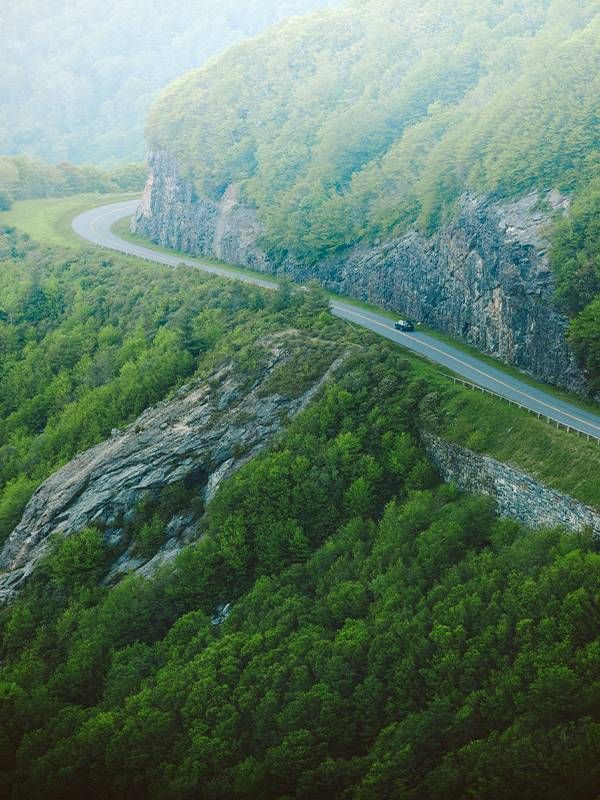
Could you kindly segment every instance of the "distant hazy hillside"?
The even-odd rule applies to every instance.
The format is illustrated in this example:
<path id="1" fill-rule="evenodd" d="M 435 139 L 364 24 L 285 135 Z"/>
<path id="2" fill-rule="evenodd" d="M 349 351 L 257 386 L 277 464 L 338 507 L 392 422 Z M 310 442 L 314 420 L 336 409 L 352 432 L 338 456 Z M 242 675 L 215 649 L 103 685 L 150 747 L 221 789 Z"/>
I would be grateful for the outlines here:
<path id="1" fill-rule="evenodd" d="M 10 157 L 0 156 L 0 211 L 10 208 L 13 201 L 33 198 L 58 197 L 89 192 L 107 193 L 125 191 L 138 191 L 142 189 L 147 176 L 147 168 L 145 164 L 120 165 L 106 171 L 89 165 L 77 166 L 64 162 L 55 166 L 36 160 L 25 157 Z"/>
<path id="2" fill-rule="evenodd" d="M 231 180 L 247 179 L 246 196 L 260 207 L 271 241 L 286 249 L 310 253 L 335 248 L 367 233 L 374 234 L 419 217 L 425 225 L 436 222 L 442 205 L 466 187 L 514 194 L 535 185 L 573 187 L 584 167 L 598 166 L 589 155 L 600 146 L 597 112 L 600 87 L 600 3 L 595 0 L 574 3 L 570 0 L 453 0 L 441 14 L 438 0 L 375 0 L 289 24 L 229 51 L 224 57 L 178 81 L 163 94 L 152 115 L 148 131 L 151 146 L 169 148 L 196 179 L 200 192 L 216 197 Z"/>
<path id="3" fill-rule="evenodd" d="M 0 40 L 0 154 L 27 153 L 51 161 L 100 162 L 110 160 L 140 160 L 143 156 L 143 119 L 157 91 L 179 74 L 202 63 L 240 38 L 255 34 L 274 21 L 332 4 L 331 0 L 146 0 L 127 0 L 105 3 L 94 0 L 55 0 L 51 2 L 4 0 L 1 11 Z"/>
<path id="4" fill-rule="evenodd" d="M 575 207 L 577 223 L 558 232 L 564 241 L 555 248 L 555 264 L 565 308 L 571 315 L 585 310 L 600 290 L 599 235 L 592 225 L 600 210 L 600 192 L 592 183 L 600 164 L 600 1 L 592 0 L 458 0 L 443 5 L 436 0 L 356 0 L 343 8 L 292 22 L 230 50 L 223 57 L 177 81 L 162 94 L 151 115 L 147 133 L 151 148 L 174 154 L 184 175 L 193 179 L 200 195 L 217 199 L 230 182 L 241 182 L 246 202 L 257 206 L 267 248 L 275 260 L 290 254 L 312 262 L 355 241 L 396 235 L 415 222 L 427 232 L 435 229 L 464 190 L 503 196 L 519 195 L 531 189 L 557 188 L 583 197 Z M 600 353 L 589 351 L 590 333 L 600 322 L 599 301 L 572 336 L 582 362 L 598 375 Z"/>

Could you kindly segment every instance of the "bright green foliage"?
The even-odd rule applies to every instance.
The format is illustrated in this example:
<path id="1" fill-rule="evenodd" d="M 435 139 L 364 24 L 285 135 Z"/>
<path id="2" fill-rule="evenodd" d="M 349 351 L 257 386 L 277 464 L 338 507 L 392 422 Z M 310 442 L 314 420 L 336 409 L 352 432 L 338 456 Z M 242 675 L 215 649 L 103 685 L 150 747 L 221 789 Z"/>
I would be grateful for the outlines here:
<path id="1" fill-rule="evenodd" d="M 593 388 L 600 389 L 600 179 L 595 177 L 578 195 L 567 217 L 558 223 L 553 233 L 552 261 L 557 278 L 557 296 L 567 312 L 575 318 L 571 325 L 569 338 L 580 361 L 591 376 Z"/>
<path id="2" fill-rule="evenodd" d="M 4 539 L 18 523 L 20 519 L 25 506 L 39 482 L 24 474 L 20 474 L 6 481 L 0 494 L 0 539 Z M 2 448 L 2 453 L 9 457 L 13 455 L 5 444 Z"/>
<path id="3" fill-rule="evenodd" d="M 164 533 L 165 523 L 159 514 L 155 514 L 149 521 L 144 523 L 140 529 L 136 534 L 134 541 L 135 551 L 146 558 L 150 557 L 159 550 L 165 539 Z"/>
<path id="4" fill-rule="evenodd" d="M 3 0 L 0 38 L 0 152 L 14 154 L 26 153 L 52 161 L 63 160 L 112 164 L 117 161 L 140 161 L 144 158 L 143 123 L 145 115 L 157 92 L 176 76 L 199 65 L 234 42 L 257 33 L 273 22 L 331 4 L 331 0 L 124 0 L 109 4 L 96 0 L 53 0 L 45 3 Z"/>
<path id="5" fill-rule="evenodd" d="M 59 541 L 45 564 L 45 568 L 48 572 L 52 585 L 65 592 L 72 593 L 74 586 L 84 586 L 94 587 L 102 575 L 106 564 L 106 550 L 103 544 L 102 535 L 98 530 L 88 529 L 75 536 L 66 538 Z"/>
<path id="6" fill-rule="evenodd" d="M 266 351 L 255 342 L 261 334 L 294 324 L 317 332 L 342 330 L 328 314 L 315 323 L 309 295 L 299 292 L 285 310 L 276 311 L 265 293 L 241 283 L 217 280 L 192 269 L 147 268 L 134 260 L 92 252 L 63 252 L 35 247 L 27 238 L 10 231 L 0 234 L 0 541 L 14 528 L 32 491 L 47 476 L 79 452 L 110 435 L 111 429 L 131 420 L 199 370 L 201 374 L 227 357 L 234 358 L 238 372 L 251 376 L 265 364 Z M 318 378 L 308 365 L 309 360 L 324 371 L 335 357 L 335 345 L 328 345 L 329 361 L 297 357 L 298 381 L 306 374 Z M 151 550 L 158 538 L 158 523 L 141 534 L 143 551 Z"/>
<path id="7" fill-rule="evenodd" d="M 290 23 L 228 51 L 223 57 L 173 83 L 156 103 L 148 124 L 149 146 L 171 152 L 202 194 L 217 198 L 231 181 L 242 183 L 246 200 L 256 205 L 265 227 L 265 242 L 276 257 L 288 252 L 311 261 L 365 237 L 372 238 L 401 231 L 417 220 L 425 229 L 434 227 L 465 189 L 509 195 L 556 186 L 570 191 L 595 172 L 600 144 L 597 109 L 600 92 L 600 17 L 598 0 L 458 0 L 443 5 L 436 0 L 370 0 Z"/>
<path id="8" fill-rule="evenodd" d="M 143 164 L 131 164 L 105 171 L 91 166 L 75 166 L 64 162 L 53 166 L 25 157 L 10 157 L 0 156 L 0 211 L 10 209 L 12 201 L 17 200 L 50 197 L 62 197 L 77 194 L 93 192 L 104 193 L 127 192 L 142 191 L 147 175 L 147 167 Z"/>
<path id="9" fill-rule="evenodd" d="M 596 798 L 599 789 L 600 699 L 597 598 L 600 591 L 600 558 L 589 539 L 547 530 L 533 534 L 513 522 L 497 519 L 489 500 L 462 495 L 423 470 L 425 461 L 411 429 L 425 387 L 411 383 L 410 370 L 398 352 L 381 343 L 351 358 L 342 377 L 289 426 L 270 451 L 253 460 L 222 486 L 208 510 L 208 535 L 151 580 L 131 576 L 113 590 L 92 586 L 89 579 L 109 555 L 92 530 L 62 543 L 36 573 L 21 597 L 1 614 L 2 645 L 0 734 L 5 762 L 3 792 L 16 800 L 55 797 L 77 800 L 93 790 L 95 797 L 227 800 L 246 798 L 447 800 L 470 797 L 486 800 Z M 217 605 L 233 603 L 228 619 L 219 625 L 210 624 Z"/>

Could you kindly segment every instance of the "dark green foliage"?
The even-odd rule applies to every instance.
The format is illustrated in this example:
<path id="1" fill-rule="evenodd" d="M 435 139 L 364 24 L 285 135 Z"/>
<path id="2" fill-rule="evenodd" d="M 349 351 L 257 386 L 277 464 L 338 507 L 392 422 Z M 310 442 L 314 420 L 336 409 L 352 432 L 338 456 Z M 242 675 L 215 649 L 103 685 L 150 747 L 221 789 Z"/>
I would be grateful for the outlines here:
<path id="1" fill-rule="evenodd" d="M 557 296 L 568 314 L 575 317 L 570 329 L 569 338 L 580 361 L 590 375 L 593 388 L 600 389 L 600 179 L 596 178 L 579 192 L 567 217 L 559 222 L 554 229 L 551 257 L 557 280 Z"/>
<path id="2" fill-rule="evenodd" d="M 91 166 L 76 166 L 63 162 L 54 166 L 25 157 L 8 157 L 0 156 L 0 211 L 9 209 L 13 200 L 18 200 L 51 197 L 60 197 L 83 193 L 139 192 L 143 189 L 148 170 L 145 164 L 130 164 L 107 171 Z"/>
<path id="3" fill-rule="evenodd" d="M 571 324 L 569 332 L 569 339 L 574 349 L 580 363 L 584 366 L 590 377 L 591 388 L 596 391 L 600 391 L 600 296 L 598 296 L 581 311 Z"/>
<path id="4" fill-rule="evenodd" d="M 187 486 L 185 482 L 167 485 L 163 487 L 157 496 L 148 495 L 138 506 L 134 520 L 128 533 L 133 541 L 135 552 L 148 559 L 155 554 L 164 542 L 166 526 L 174 516 L 184 513 L 190 513 L 194 518 L 198 518 L 203 510 L 203 503 L 202 498 L 198 493 L 198 487 L 194 486 L 192 482 Z"/>
<path id="5" fill-rule="evenodd" d="M 56 589 L 72 593 L 75 586 L 84 586 L 95 587 L 105 569 L 107 555 L 101 533 L 94 529 L 88 529 L 73 537 L 69 537 L 58 542 L 51 555 L 46 561 L 45 568 L 48 572 L 50 581 Z"/>
<path id="6" fill-rule="evenodd" d="M 283 432 L 274 446 L 224 483 L 208 509 L 208 534 L 150 581 L 132 576 L 112 590 L 90 586 L 89 578 L 105 556 L 93 531 L 60 544 L 15 603 L 2 612 L 1 737 L 6 766 L 3 788 L 8 797 L 78 799 L 82 796 L 180 799 L 303 798 L 448 800 L 452 798 L 594 800 L 600 788 L 596 754 L 600 740 L 598 650 L 600 557 L 588 539 L 549 531 L 534 534 L 509 521 L 496 519 L 490 501 L 467 496 L 439 483 L 429 471 L 411 428 L 426 385 L 413 377 L 398 352 L 383 343 L 350 358 L 343 376 Z M 226 622 L 210 624 L 217 605 L 233 603 Z M 163 501 L 179 508 L 183 496 L 179 488 Z M 162 506 L 149 500 L 142 511 L 149 520 Z"/>
<path id="7" fill-rule="evenodd" d="M 164 532 L 165 528 L 165 523 L 159 514 L 154 514 L 150 520 L 142 524 L 136 533 L 134 538 L 135 552 L 148 559 L 158 551 L 165 540 Z"/>
<path id="8" fill-rule="evenodd" d="M 287 398 L 295 398 L 300 396 L 322 376 L 335 357 L 335 346 L 331 342 L 299 340 L 295 343 L 289 343 L 290 357 L 286 362 L 275 369 L 261 390 L 264 394 L 277 393 Z"/>

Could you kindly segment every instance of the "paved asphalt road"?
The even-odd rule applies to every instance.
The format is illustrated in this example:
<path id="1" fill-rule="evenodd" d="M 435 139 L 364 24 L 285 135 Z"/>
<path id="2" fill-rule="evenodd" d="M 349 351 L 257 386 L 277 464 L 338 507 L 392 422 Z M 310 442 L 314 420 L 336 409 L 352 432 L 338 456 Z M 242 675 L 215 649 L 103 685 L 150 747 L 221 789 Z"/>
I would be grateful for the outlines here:
<path id="1" fill-rule="evenodd" d="M 332 314 L 375 332 L 449 369 L 463 379 L 500 395 L 554 421 L 600 440 L 600 415 L 583 410 L 577 406 L 557 398 L 489 365 L 483 361 L 431 336 L 421 332 L 402 333 L 395 330 L 391 321 L 386 317 L 354 306 L 340 299 L 331 302 Z M 151 261 L 173 266 L 184 263 L 214 274 L 229 277 L 271 289 L 278 288 L 276 283 L 237 271 L 204 263 L 199 260 L 159 252 L 146 247 L 123 240 L 111 231 L 111 227 L 120 219 L 131 216 L 139 203 L 135 200 L 95 208 L 80 215 L 73 221 L 73 229 L 81 238 L 104 247 L 116 250 Z"/>

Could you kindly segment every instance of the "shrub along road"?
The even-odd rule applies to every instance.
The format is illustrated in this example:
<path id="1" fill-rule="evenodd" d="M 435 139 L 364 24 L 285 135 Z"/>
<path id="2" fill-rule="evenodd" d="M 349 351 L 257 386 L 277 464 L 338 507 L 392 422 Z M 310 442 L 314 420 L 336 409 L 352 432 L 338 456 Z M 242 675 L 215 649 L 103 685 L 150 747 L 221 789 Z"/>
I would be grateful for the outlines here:
<path id="1" fill-rule="evenodd" d="M 600 415 L 592 413 L 530 385 L 445 342 L 422 332 L 405 333 L 396 330 L 388 317 L 355 306 L 340 299 L 331 303 L 332 314 L 368 329 L 450 370 L 465 380 L 498 395 L 554 422 L 600 441 Z M 230 277 L 269 289 L 278 289 L 278 284 L 250 273 L 160 251 L 122 239 L 111 230 L 116 222 L 133 214 L 138 204 L 137 199 L 98 207 L 82 213 L 73 220 L 73 229 L 78 236 L 92 243 L 151 261 L 172 266 L 186 264 L 220 276 Z"/>

